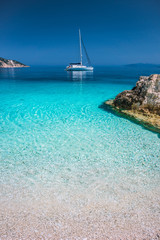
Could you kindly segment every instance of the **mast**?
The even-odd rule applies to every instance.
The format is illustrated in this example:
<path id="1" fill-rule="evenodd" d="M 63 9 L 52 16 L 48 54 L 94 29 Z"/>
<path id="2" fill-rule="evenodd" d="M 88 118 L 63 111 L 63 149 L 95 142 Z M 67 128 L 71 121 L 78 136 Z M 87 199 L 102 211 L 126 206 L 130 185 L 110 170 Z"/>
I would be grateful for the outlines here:
<path id="1" fill-rule="evenodd" d="M 81 41 L 81 33 L 79 28 L 79 36 L 80 50 L 80 62 L 82 66 L 82 54 Z"/>

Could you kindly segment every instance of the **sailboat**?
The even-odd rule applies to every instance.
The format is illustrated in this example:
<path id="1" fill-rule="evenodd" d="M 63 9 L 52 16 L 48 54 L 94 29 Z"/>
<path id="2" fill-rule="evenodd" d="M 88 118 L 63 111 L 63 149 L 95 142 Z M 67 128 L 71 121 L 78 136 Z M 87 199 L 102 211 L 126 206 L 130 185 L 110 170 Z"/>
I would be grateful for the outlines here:
<path id="1" fill-rule="evenodd" d="M 69 66 L 66 67 L 66 71 L 93 71 L 93 66 L 92 68 L 91 63 L 85 47 L 81 36 L 81 32 L 79 28 L 79 37 L 80 53 L 80 62 L 78 63 L 70 63 Z M 88 64 L 88 66 L 83 65 L 82 62 L 82 44 L 87 58 Z"/>

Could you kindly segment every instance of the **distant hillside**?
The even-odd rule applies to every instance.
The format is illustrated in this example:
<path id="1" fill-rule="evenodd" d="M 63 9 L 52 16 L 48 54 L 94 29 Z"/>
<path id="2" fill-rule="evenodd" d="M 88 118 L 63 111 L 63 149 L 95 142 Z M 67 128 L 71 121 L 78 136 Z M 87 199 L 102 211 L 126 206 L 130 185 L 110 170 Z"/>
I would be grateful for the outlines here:
<path id="1" fill-rule="evenodd" d="M 26 65 L 19 62 L 15 60 L 8 60 L 4 58 L 0 57 L 0 68 L 17 68 L 26 67 L 30 67 Z"/>
<path id="2" fill-rule="evenodd" d="M 124 66 L 131 67 L 145 67 L 143 68 L 150 67 L 155 67 L 160 68 L 160 64 L 156 64 L 142 63 L 137 63 L 133 64 L 128 64 Z"/>

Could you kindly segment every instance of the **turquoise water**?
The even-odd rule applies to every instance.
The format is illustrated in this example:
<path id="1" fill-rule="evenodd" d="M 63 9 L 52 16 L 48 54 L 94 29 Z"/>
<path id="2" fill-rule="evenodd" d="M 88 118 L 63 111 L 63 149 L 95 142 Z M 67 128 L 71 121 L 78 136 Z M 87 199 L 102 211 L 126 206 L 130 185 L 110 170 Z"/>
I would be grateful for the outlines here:
<path id="1" fill-rule="evenodd" d="M 140 239 L 145 236 L 153 237 L 159 230 L 159 200 L 160 189 L 159 185 L 160 177 L 160 140 L 159 135 L 145 129 L 141 126 L 104 110 L 99 107 L 105 100 L 113 98 L 121 91 L 132 88 L 138 79 L 139 75 L 147 75 L 153 73 L 160 73 L 160 69 L 137 69 L 126 67 L 97 67 L 94 73 L 66 73 L 62 67 L 33 67 L 24 69 L 0 69 L 0 182 L 1 190 L 0 194 L 1 222 L 0 236 L 4 239 L 31 239 L 36 239 L 40 236 L 44 239 L 80 239 L 106 239 L 113 236 L 122 237 L 130 236 L 129 240 L 136 236 Z M 7 230 L 9 225 L 11 230 Z"/>

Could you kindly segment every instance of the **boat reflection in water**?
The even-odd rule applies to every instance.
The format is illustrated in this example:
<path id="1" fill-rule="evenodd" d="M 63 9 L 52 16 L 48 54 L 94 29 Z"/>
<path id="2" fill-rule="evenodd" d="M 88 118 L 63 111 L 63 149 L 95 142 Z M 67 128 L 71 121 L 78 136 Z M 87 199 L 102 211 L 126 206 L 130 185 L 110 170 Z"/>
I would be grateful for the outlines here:
<path id="1" fill-rule="evenodd" d="M 70 81 L 82 81 L 89 80 L 93 79 L 93 72 L 91 71 L 68 71 L 67 74 L 67 76 Z"/>

